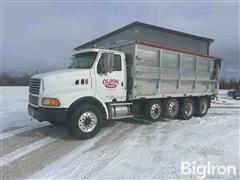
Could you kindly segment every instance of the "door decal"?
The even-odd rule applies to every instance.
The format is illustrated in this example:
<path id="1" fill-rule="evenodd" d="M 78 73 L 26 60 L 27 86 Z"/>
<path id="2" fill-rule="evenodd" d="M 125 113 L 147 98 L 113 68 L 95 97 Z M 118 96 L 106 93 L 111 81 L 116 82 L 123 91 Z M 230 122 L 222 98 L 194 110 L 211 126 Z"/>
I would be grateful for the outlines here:
<path id="1" fill-rule="evenodd" d="M 119 84 L 119 80 L 115 79 L 103 79 L 103 85 L 107 88 L 116 88 Z"/>

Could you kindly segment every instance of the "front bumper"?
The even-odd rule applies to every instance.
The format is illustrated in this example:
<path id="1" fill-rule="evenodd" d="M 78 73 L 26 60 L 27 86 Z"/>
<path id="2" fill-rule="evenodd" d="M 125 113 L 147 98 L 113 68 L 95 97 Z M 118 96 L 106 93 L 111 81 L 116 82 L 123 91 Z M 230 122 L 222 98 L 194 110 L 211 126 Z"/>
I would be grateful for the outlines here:
<path id="1" fill-rule="evenodd" d="M 64 122 L 66 118 L 67 113 L 67 109 L 63 108 L 44 108 L 42 107 L 36 108 L 30 105 L 28 105 L 28 114 L 34 118 L 40 121 L 58 122 Z"/>

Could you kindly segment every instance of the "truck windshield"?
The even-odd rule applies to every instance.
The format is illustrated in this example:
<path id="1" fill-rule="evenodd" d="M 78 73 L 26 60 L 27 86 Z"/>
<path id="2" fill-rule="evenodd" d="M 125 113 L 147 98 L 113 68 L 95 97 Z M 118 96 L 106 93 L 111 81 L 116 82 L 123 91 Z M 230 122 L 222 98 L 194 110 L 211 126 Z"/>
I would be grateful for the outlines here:
<path id="1" fill-rule="evenodd" d="M 97 52 L 88 52 L 84 53 L 80 53 L 73 56 L 75 57 L 70 58 L 72 59 L 72 62 L 70 66 L 68 67 L 71 68 L 75 68 L 90 69 L 92 66 L 96 58 L 97 54 Z"/>

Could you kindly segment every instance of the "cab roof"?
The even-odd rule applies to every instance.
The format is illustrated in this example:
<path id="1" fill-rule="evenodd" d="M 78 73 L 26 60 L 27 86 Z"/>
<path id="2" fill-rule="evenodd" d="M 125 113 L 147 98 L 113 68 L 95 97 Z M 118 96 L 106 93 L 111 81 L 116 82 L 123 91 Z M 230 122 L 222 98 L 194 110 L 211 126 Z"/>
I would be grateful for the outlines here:
<path id="1" fill-rule="evenodd" d="M 94 48 L 91 48 L 87 49 L 83 49 L 78 51 L 74 51 L 73 55 L 79 54 L 80 53 L 93 52 L 97 52 L 102 51 L 107 52 L 120 53 L 120 51 L 112 50 L 108 49 Z"/>

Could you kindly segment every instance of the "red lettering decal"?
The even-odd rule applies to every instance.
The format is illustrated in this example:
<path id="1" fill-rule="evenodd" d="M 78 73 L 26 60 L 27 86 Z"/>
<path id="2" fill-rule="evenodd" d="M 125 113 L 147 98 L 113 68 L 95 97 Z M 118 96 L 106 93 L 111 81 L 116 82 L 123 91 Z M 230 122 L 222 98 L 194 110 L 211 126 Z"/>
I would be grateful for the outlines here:
<path id="1" fill-rule="evenodd" d="M 104 79 L 102 83 L 103 83 L 103 85 L 107 88 L 116 88 L 117 86 L 118 84 L 119 86 L 119 80 L 113 79 Z"/>

